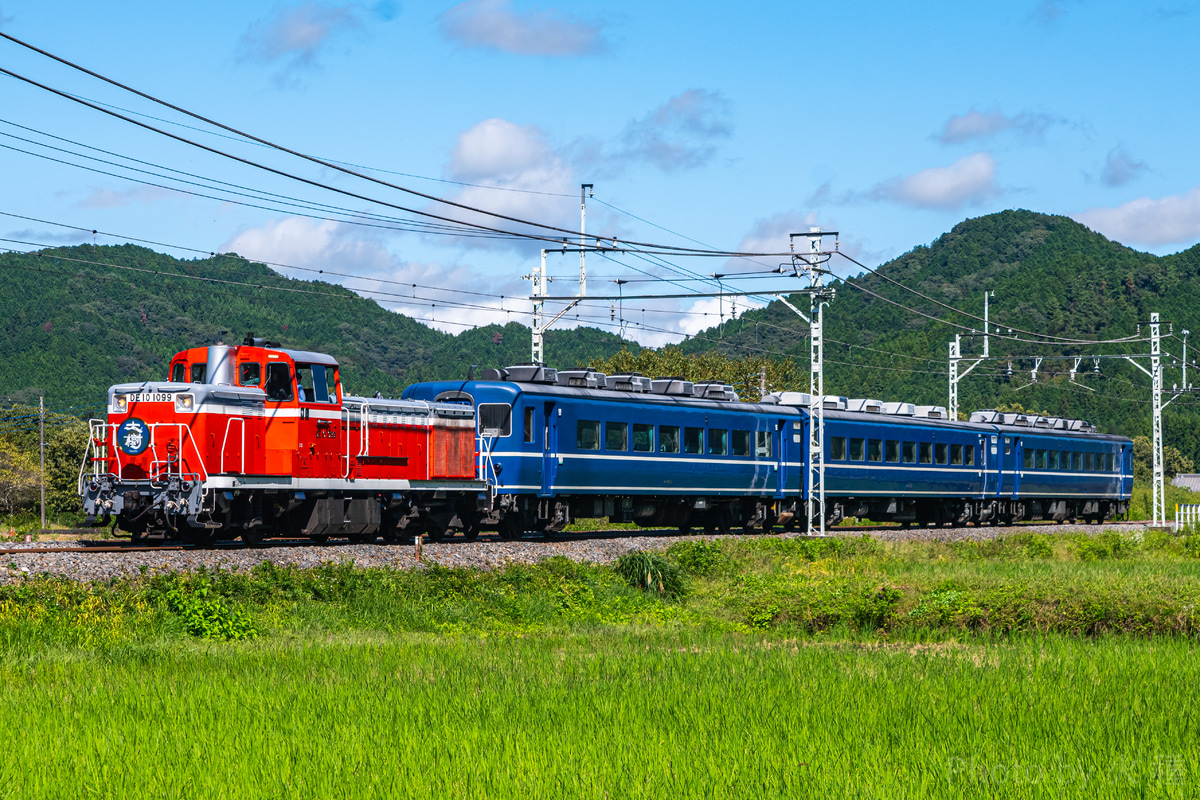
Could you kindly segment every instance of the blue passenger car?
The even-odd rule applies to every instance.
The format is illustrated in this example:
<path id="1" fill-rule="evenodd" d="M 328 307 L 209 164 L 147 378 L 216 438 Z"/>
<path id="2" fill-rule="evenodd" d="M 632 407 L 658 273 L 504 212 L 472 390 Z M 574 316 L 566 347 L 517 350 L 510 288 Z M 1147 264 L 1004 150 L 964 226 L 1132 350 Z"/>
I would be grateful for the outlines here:
<path id="1" fill-rule="evenodd" d="M 730 386 L 630 375 L 607 375 L 588 370 L 557 371 L 539 365 L 485 371 L 479 379 L 414 384 L 405 391 L 404 399 L 468 403 L 476 408 L 478 476 L 491 490 L 489 523 L 506 536 L 559 530 L 573 518 L 605 516 L 642 525 L 715 530 L 790 525 L 803 514 L 808 487 L 809 396 L 787 392 L 770 394 L 759 403 L 741 403 Z M 848 517 L 922 524 L 988 524 L 1040 519 L 1101 521 L 1127 509 L 1132 487 L 1131 441 L 1124 437 L 1101 435 L 1081 421 L 977 411 L 969 422 L 947 420 L 944 408 L 828 397 L 824 399 L 824 477 L 826 524 Z"/>

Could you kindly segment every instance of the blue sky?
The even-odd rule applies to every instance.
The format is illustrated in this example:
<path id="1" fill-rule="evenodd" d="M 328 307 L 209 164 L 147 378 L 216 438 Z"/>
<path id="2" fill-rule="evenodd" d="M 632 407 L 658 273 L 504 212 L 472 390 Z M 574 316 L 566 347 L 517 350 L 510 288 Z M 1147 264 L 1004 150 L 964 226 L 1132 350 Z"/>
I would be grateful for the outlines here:
<path id="1" fill-rule="evenodd" d="M 842 249 L 872 266 L 929 242 L 965 218 L 1016 207 L 1070 216 L 1124 244 L 1162 255 L 1200 242 L 1200 74 L 1193 55 L 1200 32 L 1200 3 L 1029 0 L 1001 3 L 658 3 L 483 0 L 455 3 L 85 3 L 0 0 L 0 31 L 172 103 L 303 153 L 366 168 L 381 179 L 480 208 L 573 229 L 579 225 L 579 184 L 594 183 L 587 230 L 624 239 L 761 252 L 785 251 L 788 234 L 816 225 L 840 231 Z M 400 215 L 392 209 L 281 178 L 116 120 L 6 76 L 0 76 L 0 213 L 0 228 L 1 245 L 24 250 L 39 244 L 149 240 L 173 255 L 234 251 L 308 279 L 316 268 L 361 276 L 343 281 L 362 292 L 399 292 L 395 282 L 417 283 L 408 302 L 383 304 L 451 331 L 488 321 L 528 321 L 529 275 L 542 245 L 394 230 L 365 222 L 368 214 Z M 226 135 L 2 40 L 0 66 L 57 89 L 130 112 L 138 119 L 229 153 L 386 202 L 432 211 L 439 206 Z M 654 344 L 672 342 L 745 308 L 749 300 L 708 299 L 583 304 L 578 319 Z M 588 259 L 589 295 L 611 294 L 617 278 L 762 271 L 783 260 L 670 259 L 671 267 L 627 256 Z M 130 172 L 131 157 L 153 172 L 166 168 L 278 197 L 260 209 L 229 202 L 234 196 Z M 553 294 L 574 294 L 578 256 L 552 256 Z M 294 214 L 296 201 L 337 205 L 349 214 L 327 220 Z M 698 291 L 711 285 L 682 281 L 628 285 L 620 291 Z M 113 172 L 107 175 L 47 160 L 44 155 Z M 767 283 L 726 280 L 725 289 L 763 288 Z M 82 160 L 80 152 L 120 163 L 119 168 Z"/>

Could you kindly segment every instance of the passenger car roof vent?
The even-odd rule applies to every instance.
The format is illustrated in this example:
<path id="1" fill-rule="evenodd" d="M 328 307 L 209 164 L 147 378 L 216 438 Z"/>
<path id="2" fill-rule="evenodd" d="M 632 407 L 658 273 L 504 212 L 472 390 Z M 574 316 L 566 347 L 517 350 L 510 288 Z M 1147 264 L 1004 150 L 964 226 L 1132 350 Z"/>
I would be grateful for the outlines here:
<path id="1" fill-rule="evenodd" d="M 1013 413 L 1002 413 L 1003 423 L 1001 424 L 1024 427 L 1028 427 L 1030 423 L 1028 415 Z"/>
<path id="2" fill-rule="evenodd" d="M 914 416 L 916 412 L 916 406 L 910 403 L 894 402 L 883 403 L 882 410 L 884 414 L 903 416 Z"/>
<path id="3" fill-rule="evenodd" d="M 1098 432 L 1096 428 L 1085 420 L 1073 419 L 1067 421 L 1069 426 L 1067 430 L 1086 433 L 1093 433 Z"/>
<path id="4" fill-rule="evenodd" d="M 1033 418 L 1032 423 L 1033 427 L 1047 429 L 1051 428 L 1050 419 L 1043 416 L 1038 416 Z"/>
<path id="5" fill-rule="evenodd" d="M 651 391 L 656 394 L 686 396 L 693 396 L 694 383 L 678 377 L 664 377 L 651 380 Z"/>
<path id="6" fill-rule="evenodd" d="M 694 396 L 700 398 L 734 402 L 739 399 L 733 387 L 727 384 L 714 382 L 696 383 L 693 387 L 693 392 Z"/>
<path id="7" fill-rule="evenodd" d="M 969 420 L 972 423 L 1003 424 L 1003 415 L 995 410 L 988 409 L 984 410 L 978 410 L 971 413 Z"/>
<path id="8" fill-rule="evenodd" d="M 610 390 L 643 393 L 651 392 L 651 382 L 649 378 L 636 373 L 622 374 L 606 376 L 606 388 Z"/>
<path id="9" fill-rule="evenodd" d="M 916 408 L 916 416 L 920 418 L 937 419 L 944 420 L 948 418 L 947 409 L 941 406 L 928 406 L 918 405 Z"/>
<path id="10" fill-rule="evenodd" d="M 556 382 L 557 370 L 534 364 L 528 365 L 517 365 L 508 367 L 504 371 L 507 375 L 507 380 L 523 383 L 552 384 Z"/>
<path id="11" fill-rule="evenodd" d="M 773 392 L 768 396 L 776 398 L 778 403 L 785 405 L 803 407 L 811 407 L 813 396 L 807 393 L 784 391 L 786 392 Z M 843 411 L 847 410 L 847 398 L 840 396 L 825 395 L 823 409 Z"/>
<path id="12" fill-rule="evenodd" d="M 579 370 L 561 370 L 557 372 L 556 383 L 561 386 L 576 388 L 597 389 L 603 389 L 606 385 L 606 375 L 591 368 Z"/>
<path id="13" fill-rule="evenodd" d="M 857 399 L 848 399 L 846 402 L 846 411 L 857 412 L 879 414 L 883 413 L 883 404 L 880 400 L 859 398 Z"/>

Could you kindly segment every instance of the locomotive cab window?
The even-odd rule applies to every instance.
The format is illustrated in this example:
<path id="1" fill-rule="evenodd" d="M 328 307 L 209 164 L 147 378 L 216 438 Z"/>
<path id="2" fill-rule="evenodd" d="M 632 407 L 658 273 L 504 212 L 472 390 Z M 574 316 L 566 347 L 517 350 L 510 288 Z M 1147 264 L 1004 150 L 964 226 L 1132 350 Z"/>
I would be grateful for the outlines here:
<path id="1" fill-rule="evenodd" d="M 194 384 L 205 384 L 207 368 L 207 363 L 195 363 L 191 365 L 191 378 L 190 382 Z"/>
<path id="2" fill-rule="evenodd" d="M 771 449 L 771 444 L 772 440 L 770 431 L 755 431 L 755 457 L 770 458 L 772 454 Z"/>
<path id="3" fill-rule="evenodd" d="M 913 442 L 906 442 L 908 441 L 902 443 L 902 449 L 903 463 L 909 464 L 913 464 L 917 463 L 916 448 L 916 444 Z"/>
<path id="4" fill-rule="evenodd" d="M 488 404 L 480 404 L 477 409 L 480 435 L 484 437 L 506 437 L 511 434 L 512 422 L 512 406 L 506 403 L 492 403 Z"/>
<path id="5" fill-rule="evenodd" d="M 597 421 L 583 420 L 577 420 L 577 447 L 581 450 L 600 450 L 600 423 Z"/>
<path id="6" fill-rule="evenodd" d="M 733 430 L 731 438 L 731 454 L 734 456 L 749 456 L 751 452 L 751 432 L 744 430 Z"/>
<path id="7" fill-rule="evenodd" d="M 849 438 L 849 460 L 854 461 L 864 461 L 865 440 L 862 438 Z"/>
<path id="8" fill-rule="evenodd" d="M 170 382 L 179 383 L 185 383 L 186 381 L 185 373 L 186 369 L 186 364 L 183 362 L 177 362 L 172 366 L 170 378 Z"/>
<path id="9" fill-rule="evenodd" d="M 868 439 L 867 454 L 868 461 L 874 462 L 878 462 L 882 461 L 882 440 L 876 439 Z"/>
<path id="10" fill-rule="evenodd" d="M 829 456 L 831 461 L 842 461 L 846 460 L 846 439 L 843 437 L 831 437 L 830 442 L 830 447 Z"/>
<path id="11" fill-rule="evenodd" d="M 261 364 L 254 362 L 244 362 L 239 367 L 239 372 L 238 381 L 239 385 L 247 387 L 256 387 L 260 385 L 261 381 Z"/>
<path id="12" fill-rule="evenodd" d="M 702 452 L 703 428 L 684 427 L 684 433 L 683 452 L 689 454 L 699 454 Z"/>
<path id="13" fill-rule="evenodd" d="M 963 465 L 963 444 L 950 444 L 950 465 L 959 466 Z"/>
<path id="14" fill-rule="evenodd" d="M 728 452 L 728 439 L 729 431 L 722 429 L 710 429 L 708 432 L 708 455 L 726 455 Z"/>
<path id="15" fill-rule="evenodd" d="M 624 451 L 628 449 L 628 424 L 624 422 L 607 422 L 605 426 L 606 434 L 605 445 L 605 449 L 615 451 Z"/>
<path id="16" fill-rule="evenodd" d="M 298 387 L 298 394 L 300 402 L 319 403 L 336 403 L 336 391 L 333 380 L 335 373 L 333 367 L 328 367 L 324 365 L 317 365 L 297 364 L 296 369 L 296 376 Z M 334 390 L 331 398 L 331 390 Z"/>
<path id="17" fill-rule="evenodd" d="M 659 427 L 659 452 L 666 453 L 680 453 L 680 430 L 678 426 L 668 426 L 664 425 Z"/>
<path id="18" fill-rule="evenodd" d="M 634 423 L 633 428 L 633 450 L 636 452 L 654 452 L 653 429 L 653 425 L 640 423 Z"/>
<path id="19" fill-rule="evenodd" d="M 279 402 L 289 401 L 293 399 L 291 372 L 288 364 L 276 362 L 268 363 L 266 387 L 267 398 L 272 401 Z"/>

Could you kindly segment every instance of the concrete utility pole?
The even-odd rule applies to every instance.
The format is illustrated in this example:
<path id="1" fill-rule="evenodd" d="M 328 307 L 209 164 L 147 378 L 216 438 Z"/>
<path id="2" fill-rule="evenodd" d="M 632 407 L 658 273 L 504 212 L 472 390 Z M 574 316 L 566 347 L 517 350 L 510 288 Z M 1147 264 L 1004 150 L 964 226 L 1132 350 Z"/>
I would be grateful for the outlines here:
<path id="1" fill-rule="evenodd" d="M 45 419 L 44 396 L 39 399 L 40 454 L 41 502 L 41 529 L 44 533 L 46 529 L 45 473 Z"/>

